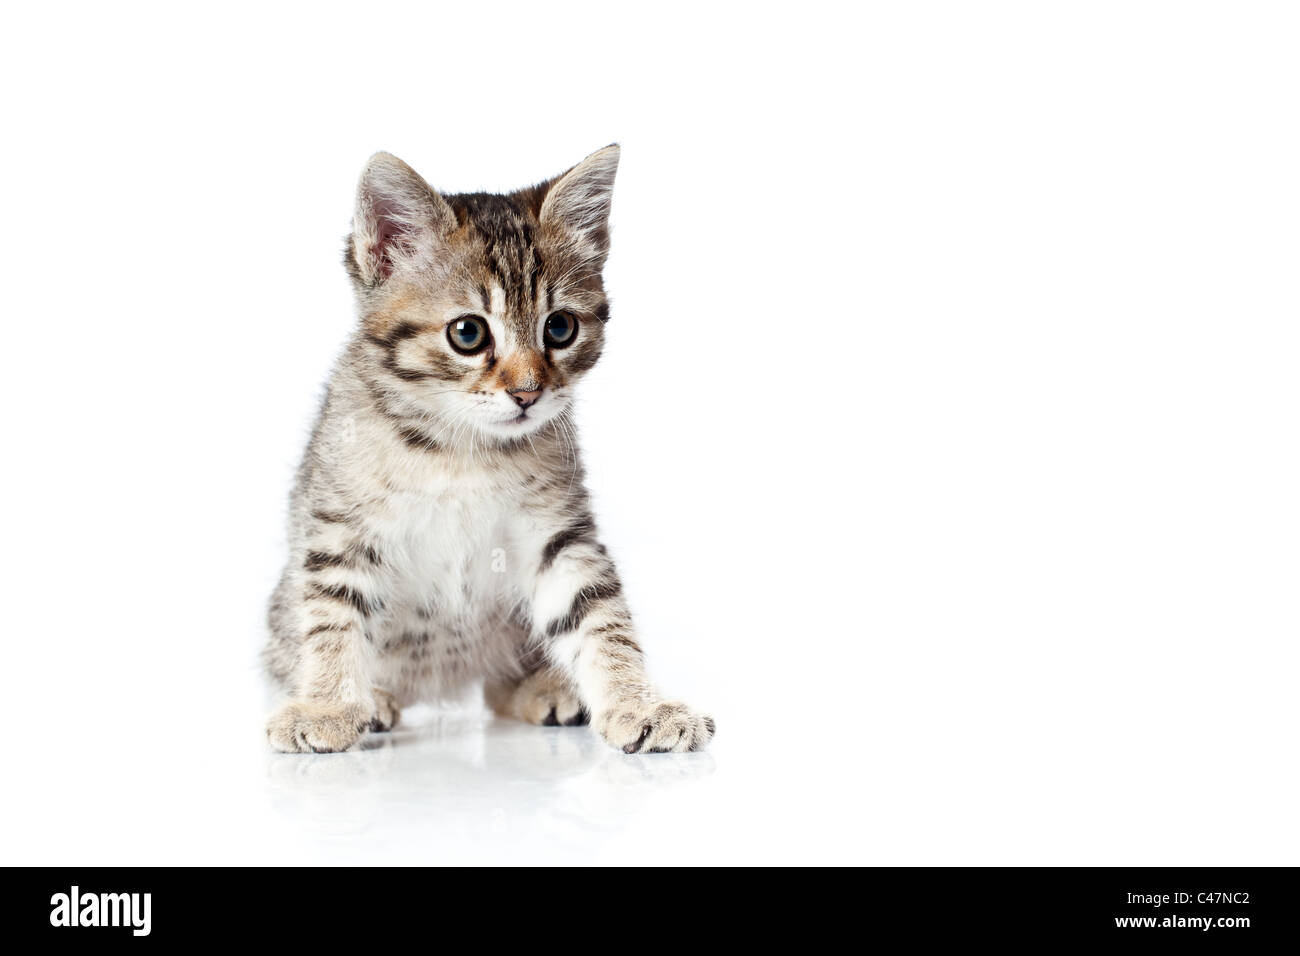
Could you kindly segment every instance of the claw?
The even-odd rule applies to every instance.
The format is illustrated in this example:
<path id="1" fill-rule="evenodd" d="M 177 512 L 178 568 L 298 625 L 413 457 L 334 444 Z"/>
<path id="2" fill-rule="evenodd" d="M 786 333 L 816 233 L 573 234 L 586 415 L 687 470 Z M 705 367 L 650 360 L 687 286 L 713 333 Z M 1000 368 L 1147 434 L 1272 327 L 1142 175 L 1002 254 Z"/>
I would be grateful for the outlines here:
<path id="1" fill-rule="evenodd" d="M 625 753 L 633 754 L 639 752 L 645 741 L 653 729 L 653 724 L 646 723 L 644 726 L 640 735 L 636 741 L 626 745 L 622 748 Z"/>

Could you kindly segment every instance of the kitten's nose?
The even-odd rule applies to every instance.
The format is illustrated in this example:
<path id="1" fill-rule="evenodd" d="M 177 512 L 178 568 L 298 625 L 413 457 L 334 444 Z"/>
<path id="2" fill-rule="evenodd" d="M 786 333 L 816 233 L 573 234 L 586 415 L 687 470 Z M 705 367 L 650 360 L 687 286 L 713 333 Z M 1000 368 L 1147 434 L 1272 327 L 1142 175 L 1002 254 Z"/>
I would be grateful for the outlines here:
<path id="1" fill-rule="evenodd" d="M 521 408 L 525 409 L 535 403 L 541 394 L 541 389 L 536 390 L 509 390 L 509 393 L 514 400 Z"/>

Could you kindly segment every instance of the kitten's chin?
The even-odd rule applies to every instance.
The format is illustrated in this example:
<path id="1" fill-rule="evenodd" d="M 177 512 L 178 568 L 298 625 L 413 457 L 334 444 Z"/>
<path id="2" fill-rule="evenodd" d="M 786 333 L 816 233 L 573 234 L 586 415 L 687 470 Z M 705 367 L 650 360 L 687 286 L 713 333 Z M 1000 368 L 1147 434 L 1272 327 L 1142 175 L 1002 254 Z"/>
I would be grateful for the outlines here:
<path id="1" fill-rule="evenodd" d="M 478 430 L 486 437 L 500 441 L 507 442 L 533 435 L 552 422 L 558 412 L 542 414 L 530 411 L 522 413 L 514 418 L 479 423 Z"/>

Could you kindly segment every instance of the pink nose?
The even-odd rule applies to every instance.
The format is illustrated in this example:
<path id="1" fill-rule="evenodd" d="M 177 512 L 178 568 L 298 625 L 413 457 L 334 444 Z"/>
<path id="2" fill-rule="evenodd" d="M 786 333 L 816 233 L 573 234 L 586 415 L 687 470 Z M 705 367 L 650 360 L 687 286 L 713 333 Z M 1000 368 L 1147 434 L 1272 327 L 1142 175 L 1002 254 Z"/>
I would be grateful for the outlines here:
<path id="1" fill-rule="evenodd" d="M 526 390 L 511 390 L 510 393 L 512 397 L 520 407 L 525 409 L 535 403 L 541 394 L 541 389 L 528 391 Z"/>

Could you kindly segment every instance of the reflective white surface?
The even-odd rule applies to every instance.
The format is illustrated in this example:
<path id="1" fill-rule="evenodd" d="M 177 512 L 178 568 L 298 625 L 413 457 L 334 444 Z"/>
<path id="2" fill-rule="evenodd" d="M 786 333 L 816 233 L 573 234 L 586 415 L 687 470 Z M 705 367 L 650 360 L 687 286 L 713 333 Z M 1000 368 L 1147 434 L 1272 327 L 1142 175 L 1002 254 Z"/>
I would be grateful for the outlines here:
<path id="1" fill-rule="evenodd" d="M 74 748 L 44 756 L 45 774 L 5 797 L 26 824 L 6 831 L 4 862 L 54 865 L 235 864 L 493 864 L 845 862 L 863 859 L 853 829 L 844 829 L 844 801 L 828 800 L 815 816 L 803 811 L 812 776 L 716 749 L 692 754 L 626 755 L 608 746 L 587 727 L 539 727 L 497 718 L 473 706 L 414 709 L 392 733 L 367 736 L 355 750 L 341 754 L 283 755 L 265 748 L 256 722 L 246 721 L 230 736 L 202 733 L 206 746 L 180 746 L 176 738 L 153 735 L 151 744 L 129 747 L 87 731 Z"/>
<path id="2" fill-rule="evenodd" d="M 557 863 L 622 859 L 622 850 L 650 858 L 663 857 L 662 835 L 654 821 L 692 801 L 708 802 L 707 789 L 717 766 L 711 753 L 630 757 L 608 747 L 587 728 L 541 728 L 477 713 L 420 714 L 421 724 L 366 738 L 359 750 L 339 755 L 267 755 L 265 793 L 270 814 L 318 858 L 414 862 Z"/>

